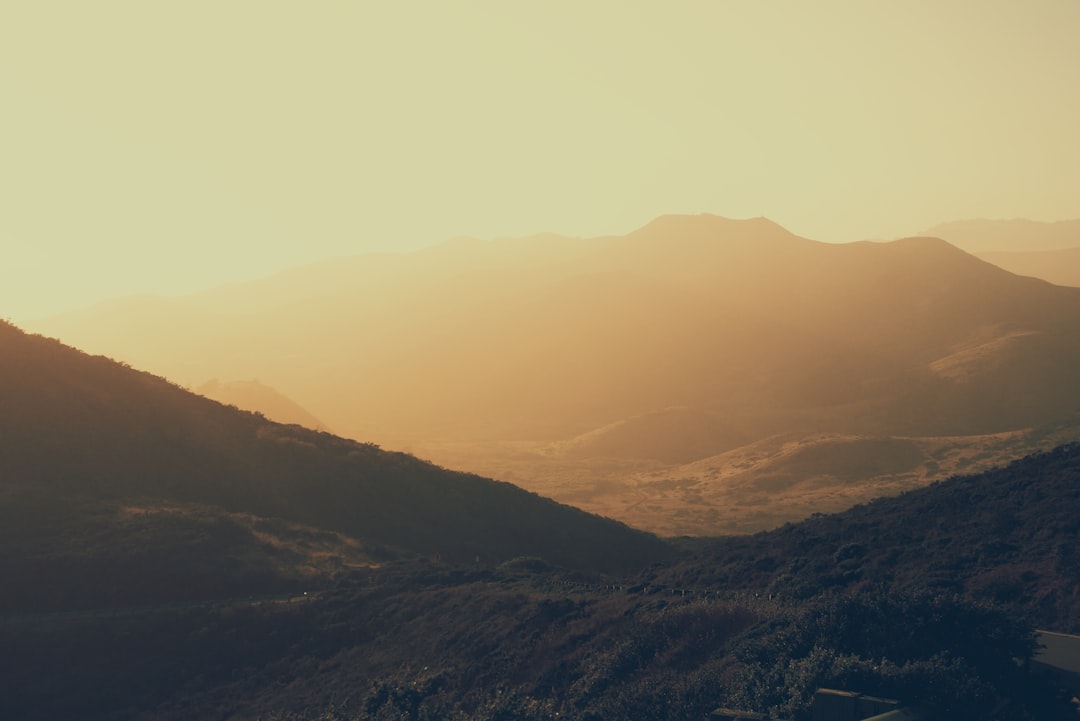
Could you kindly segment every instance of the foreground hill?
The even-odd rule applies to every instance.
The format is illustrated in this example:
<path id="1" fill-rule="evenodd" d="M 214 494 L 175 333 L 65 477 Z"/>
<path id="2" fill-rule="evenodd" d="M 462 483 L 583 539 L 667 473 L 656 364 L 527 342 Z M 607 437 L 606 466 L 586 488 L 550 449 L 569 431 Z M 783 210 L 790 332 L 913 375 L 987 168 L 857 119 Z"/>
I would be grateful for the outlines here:
<path id="1" fill-rule="evenodd" d="M 540 556 L 571 567 L 612 570 L 639 567 L 663 556 L 669 551 L 654 537 L 556 503 L 510 485 L 439 468 L 412 457 L 293 426 L 283 426 L 184 391 L 162 379 L 0 323 L 0 511 L 8 518 L 3 549 L 5 563 L 21 564 L 19 545 L 58 543 L 52 554 L 73 565 L 97 532 L 79 525 L 104 517 L 101 528 L 130 528 L 156 534 L 156 524 L 118 522 L 143 510 L 162 519 L 182 519 L 194 530 L 174 535 L 178 551 L 194 536 L 218 530 L 244 547 L 252 545 L 252 522 L 219 514 L 245 514 L 309 526 L 317 533 L 343 534 L 375 556 L 404 551 L 456 561 L 495 563 L 521 555 Z M 357 553 L 344 546 L 336 552 L 344 563 Z M 281 543 L 265 538 L 261 548 Z M 14 537 L 16 526 L 29 535 Z"/>
<path id="2" fill-rule="evenodd" d="M 128 613 L 22 617 L 0 622 L 0 716 L 24 719 L 131 719 L 254 718 L 296 721 L 332 718 L 373 720 L 642 719 L 661 721 L 703 718 L 719 706 L 808 721 L 812 691 L 821 685 L 899 699 L 927 717 L 963 720 L 1057 721 L 1076 717 L 1069 691 L 1026 671 L 1034 646 L 1030 625 L 1080 631 L 1080 565 L 1075 561 L 1080 510 L 1080 447 L 1072 446 L 977 476 L 959 477 L 901 496 L 765 533 L 704 543 L 693 556 L 637 574 L 601 577 L 569 572 L 538 559 L 517 559 L 492 568 L 434 566 L 421 558 L 356 569 L 322 594 L 292 600 L 146 609 Z"/>
<path id="3" fill-rule="evenodd" d="M 1076 436 L 1080 393 L 1080 292 L 1008 273 L 935 238 L 833 245 L 798 237 L 765 219 L 739 221 L 711 216 L 665 216 L 626 236 L 579 239 L 545 236 L 490 242 L 462 239 L 413 254 L 357 256 L 187 298 L 119 301 L 44 324 L 48 333 L 194 386 L 208 377 L 257 377 L 283 392 L 340 432 L 511 481 L 550 496 L 666 532 L 697 533 L 756 527 L 729 506 L 713 505 L 715 524 L 707 528 L 668 498 L 649 518 L 612 494 L 626 493 L 629 476 L 681 482 L 684 466 L 777 437 L 864 436 L 889 440 L 969 437 L 972 446 L 958 457 L 978 457 L 988 435 L 1014 432 L 1027 439 L 990 460 L 1003 460 Z M 838 471 L 818 474 L 833 479 L 835 498 L 849 495 L 848 486 L 874 480 L 843 473 L 852 463 L 836 452 Z M 816 508 L 789 495 L 784 512 L 762 515 L 763 523 L 804 517 Z M 930 471 L 909 476 L 907 488 L 939 477 Z M 719 489 L 703 489 L 698 504 L 723 496 Z M 1038 428 L 1063 428 L 1049 441 Z"/>

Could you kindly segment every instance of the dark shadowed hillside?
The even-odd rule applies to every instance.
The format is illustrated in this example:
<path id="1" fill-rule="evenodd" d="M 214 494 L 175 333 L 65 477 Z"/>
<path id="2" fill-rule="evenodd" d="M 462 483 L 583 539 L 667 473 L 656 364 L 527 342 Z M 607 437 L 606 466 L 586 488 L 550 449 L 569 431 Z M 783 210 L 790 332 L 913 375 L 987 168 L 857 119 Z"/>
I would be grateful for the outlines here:
<path id="1" fill-rule="evenodd" d="M 55 554 L 77 553 L 70 531 L 86 508 L 88 518 L 149 506 L 157 514 L 162 504 L 193 504 L 212 507 L 212 512 L 273 517 L 350 537 L 372 551 L 387 547 L 456 562 L 495 563 L 521 555 L 540 556 L 570 567 L 629 571 L 668 555 L 668 549 L 652 536 L 556 503 L 507 484 L 442 469 L 412 457 L 293 426 L 283 426 L 187 392 L 159 378 L 1 324 L 0 329 L 0 510 L 17 517 L 32 539 L 50 527 L 71 542 Z M 165 514 L 158 518 L 184 518 L 195 527 L 207 520 L 198 513 Z M 3 547 L 7 553 L 16 547 L 10 537 Z"/>
<path id="2" fill-rule="evenodd" d="M 1069 445 L 977 475 L 957 477 L 893 498 L 879 499 L 835 515 L 819 516 L 766 533 L 719 541 L 701 556 L 680 566 L 665 582 L 679 585 L 759 588 L 786 598 L 806 598 L 828 589 L 906 593 L 914 591 L 963 596 L 974 601 L 1003 605 L 1042 627 L 1080 633 L 1080 445 Z"/>
<path id="3" fill-rule="evenodd" d="M 664 562 L 668 549 L 651 537 L 500 484 L 430 466 L 407 456 L 265 420 L 184 392 L 164 381 L 4 325 L 0 334 L 0 562 L 0 717 L 27 720 L 317 719 L 506 721 L 704 718 L 719 705 L 808 721 L 812 692 L 821 685 L 898 698 L 937 719 L 1056 721 L 1074 717 L 1067 693 L 1023 664 L 1035 650 L 1031 625 L 1080 630 L 1080 565 L 1075 559 L 1080 522 L 1080 446 L 1070 446 L 977 476 L 957 477 L 924 489 L 754 536 L 685 543 L 694 553 Z M 850 474 L 913 461 L 911 446 L 863 439 Z M 813 444 L 787 457 L 791 475 L 813 473 L 829 457 L 829 446 Z"/>
<path id="4" fill-rule="evenodd" d="M 42 615 L 0 619 L 0 714 L 16 719 L 136 719 L 154 721 L 243 717 L 278 721 L 455 719 L 460 721 L 648 719 L 654 721 L 702 719 L 719 706 L 808 721 L 813 690 L 823 686 L 900 699 L 929 718 L 957 721 L 1060 721 L 1076 717 L 1067 691 L 1028 670 L 1024 662 L 1035 650 L 1031 624 L 1076 629 L 1080 574 L 1075 559 L 1080 448 L 1069 447 L 982 475 L 959 478 L 833 516 L 819 517 L 767 533 L 712 543 L 687 560 L 620 577 L 569 572 L 538 558 L 518 558 L 494 567 L 436 565 L 422 558 L 359 567 L 314 596 L 144 609 L 136 613 Z"/>

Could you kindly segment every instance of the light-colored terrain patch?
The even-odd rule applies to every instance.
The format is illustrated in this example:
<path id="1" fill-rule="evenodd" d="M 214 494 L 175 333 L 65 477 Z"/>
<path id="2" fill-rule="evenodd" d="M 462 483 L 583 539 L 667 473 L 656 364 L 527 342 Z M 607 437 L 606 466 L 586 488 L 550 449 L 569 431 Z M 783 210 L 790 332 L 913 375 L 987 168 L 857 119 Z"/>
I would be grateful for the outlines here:
<path id="1" fill-rule="evenodd" d="M 1039 331 L 1015 330 L 987 340 L 980 340 L 961 346 L 954 352 L 931 363 L 930 368 L 936 374 L 942 377 L 961 382 L 967 382 L 980 373 L 988 370 L 999 364 L 1027 338 L 1038 335 Z"/>
<path id="2" fill-rule="evenodd" d="M 359 541 L 342 534 L 274 518 L 266 518 L 247 513 L 232 513 L 196 504 L 158 501 L 141 504 L 129 504 L 119 509 L 117 521 L 122 526 L 132 528 L 140 526 L 157 529 L 168 518 L 205 524 L 209 532 L 222 532 L 225 528 L 237 541 L 231 546 L 235 551 L 272 559 L 280 572 L 303 577 L 328 578 L 350 570 L 377 566 Z"/>
<path id="3" fill-rule="evenodd" d="M 700 536 L 751 533 L 772 528 L 819 513 L 837 512 L 882 496 L 895 495 L 955 475 L 976 473 L 1080 437 L 1080 422 L 1051 427 L 973 436 L 909 437 L 811 433 L 775 436 L 687 464 L 666 464 L 659 461 L 618 458 L 571 459 L 553 453 L 551 443 L 489 443 L 479 447 L 458 443 L 430 444 L 412 450 L 447 467 L 463 468 L 513 483 L 563 502 L 666 536 L 691 535 Z"/>

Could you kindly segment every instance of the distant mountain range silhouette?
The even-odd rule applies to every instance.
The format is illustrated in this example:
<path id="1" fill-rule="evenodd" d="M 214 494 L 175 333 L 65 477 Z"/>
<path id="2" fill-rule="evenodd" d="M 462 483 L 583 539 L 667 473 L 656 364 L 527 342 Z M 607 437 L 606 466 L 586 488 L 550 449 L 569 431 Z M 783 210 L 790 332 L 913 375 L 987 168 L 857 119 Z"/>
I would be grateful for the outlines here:
<path id="1" fill-rule="evenodd" d="M 488 242 L 460 239 L 416 253 L 354 256 L 190 297 L 119 302 L 56 318 L 39 328 L 87 350 L 111 355 L 193 387 L 209 377 L 259 377 L 347 436 L 413 450 L 442 463 L 483 470 L 558 497 L 583 499 L 574 486 L 597 478 L 612 489 L 617 477 L 699 460 L 782 434 L 831 434 L 866 437 L 974 437 L 1072 423 L 1080 405 L 1080 291 L 1014 275 L 933 237 L 910 238 L 886 243 L 825 244 L 796 236 L 766 219 L 739 220 L 702 216 L 664 216 L 626 235 L 579 239 L 548 235 Z M 583 506 L 624 517 L 596 493 Z"/>

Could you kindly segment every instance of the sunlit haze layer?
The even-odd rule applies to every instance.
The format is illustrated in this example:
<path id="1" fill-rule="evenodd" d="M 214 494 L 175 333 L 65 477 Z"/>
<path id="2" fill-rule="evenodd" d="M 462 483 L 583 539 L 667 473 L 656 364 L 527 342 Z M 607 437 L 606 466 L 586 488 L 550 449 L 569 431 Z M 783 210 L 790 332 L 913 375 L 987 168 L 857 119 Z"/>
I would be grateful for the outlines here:
<path id="1" fill-rule="evenodd" d="M 950 220 L 979 217 L 1054 220 L 1080 216 L 1079 3 L 1074 0 L 914 2 L 543 2 L 306 3 L 255 1 L 162 3 L 68 1 L 0 4 L 0 315 L 20 322 L 129 293 L 181 294 L 254 278 L 295 265 L 372 250 L 410 250 L 461 235 L 492 238 L 548 231 L 573 236 L 624 234 L 663 213 L 712 213 L 737 218 L 766 216 L 803 236 L 828 241 L 899 237 Z"/>

